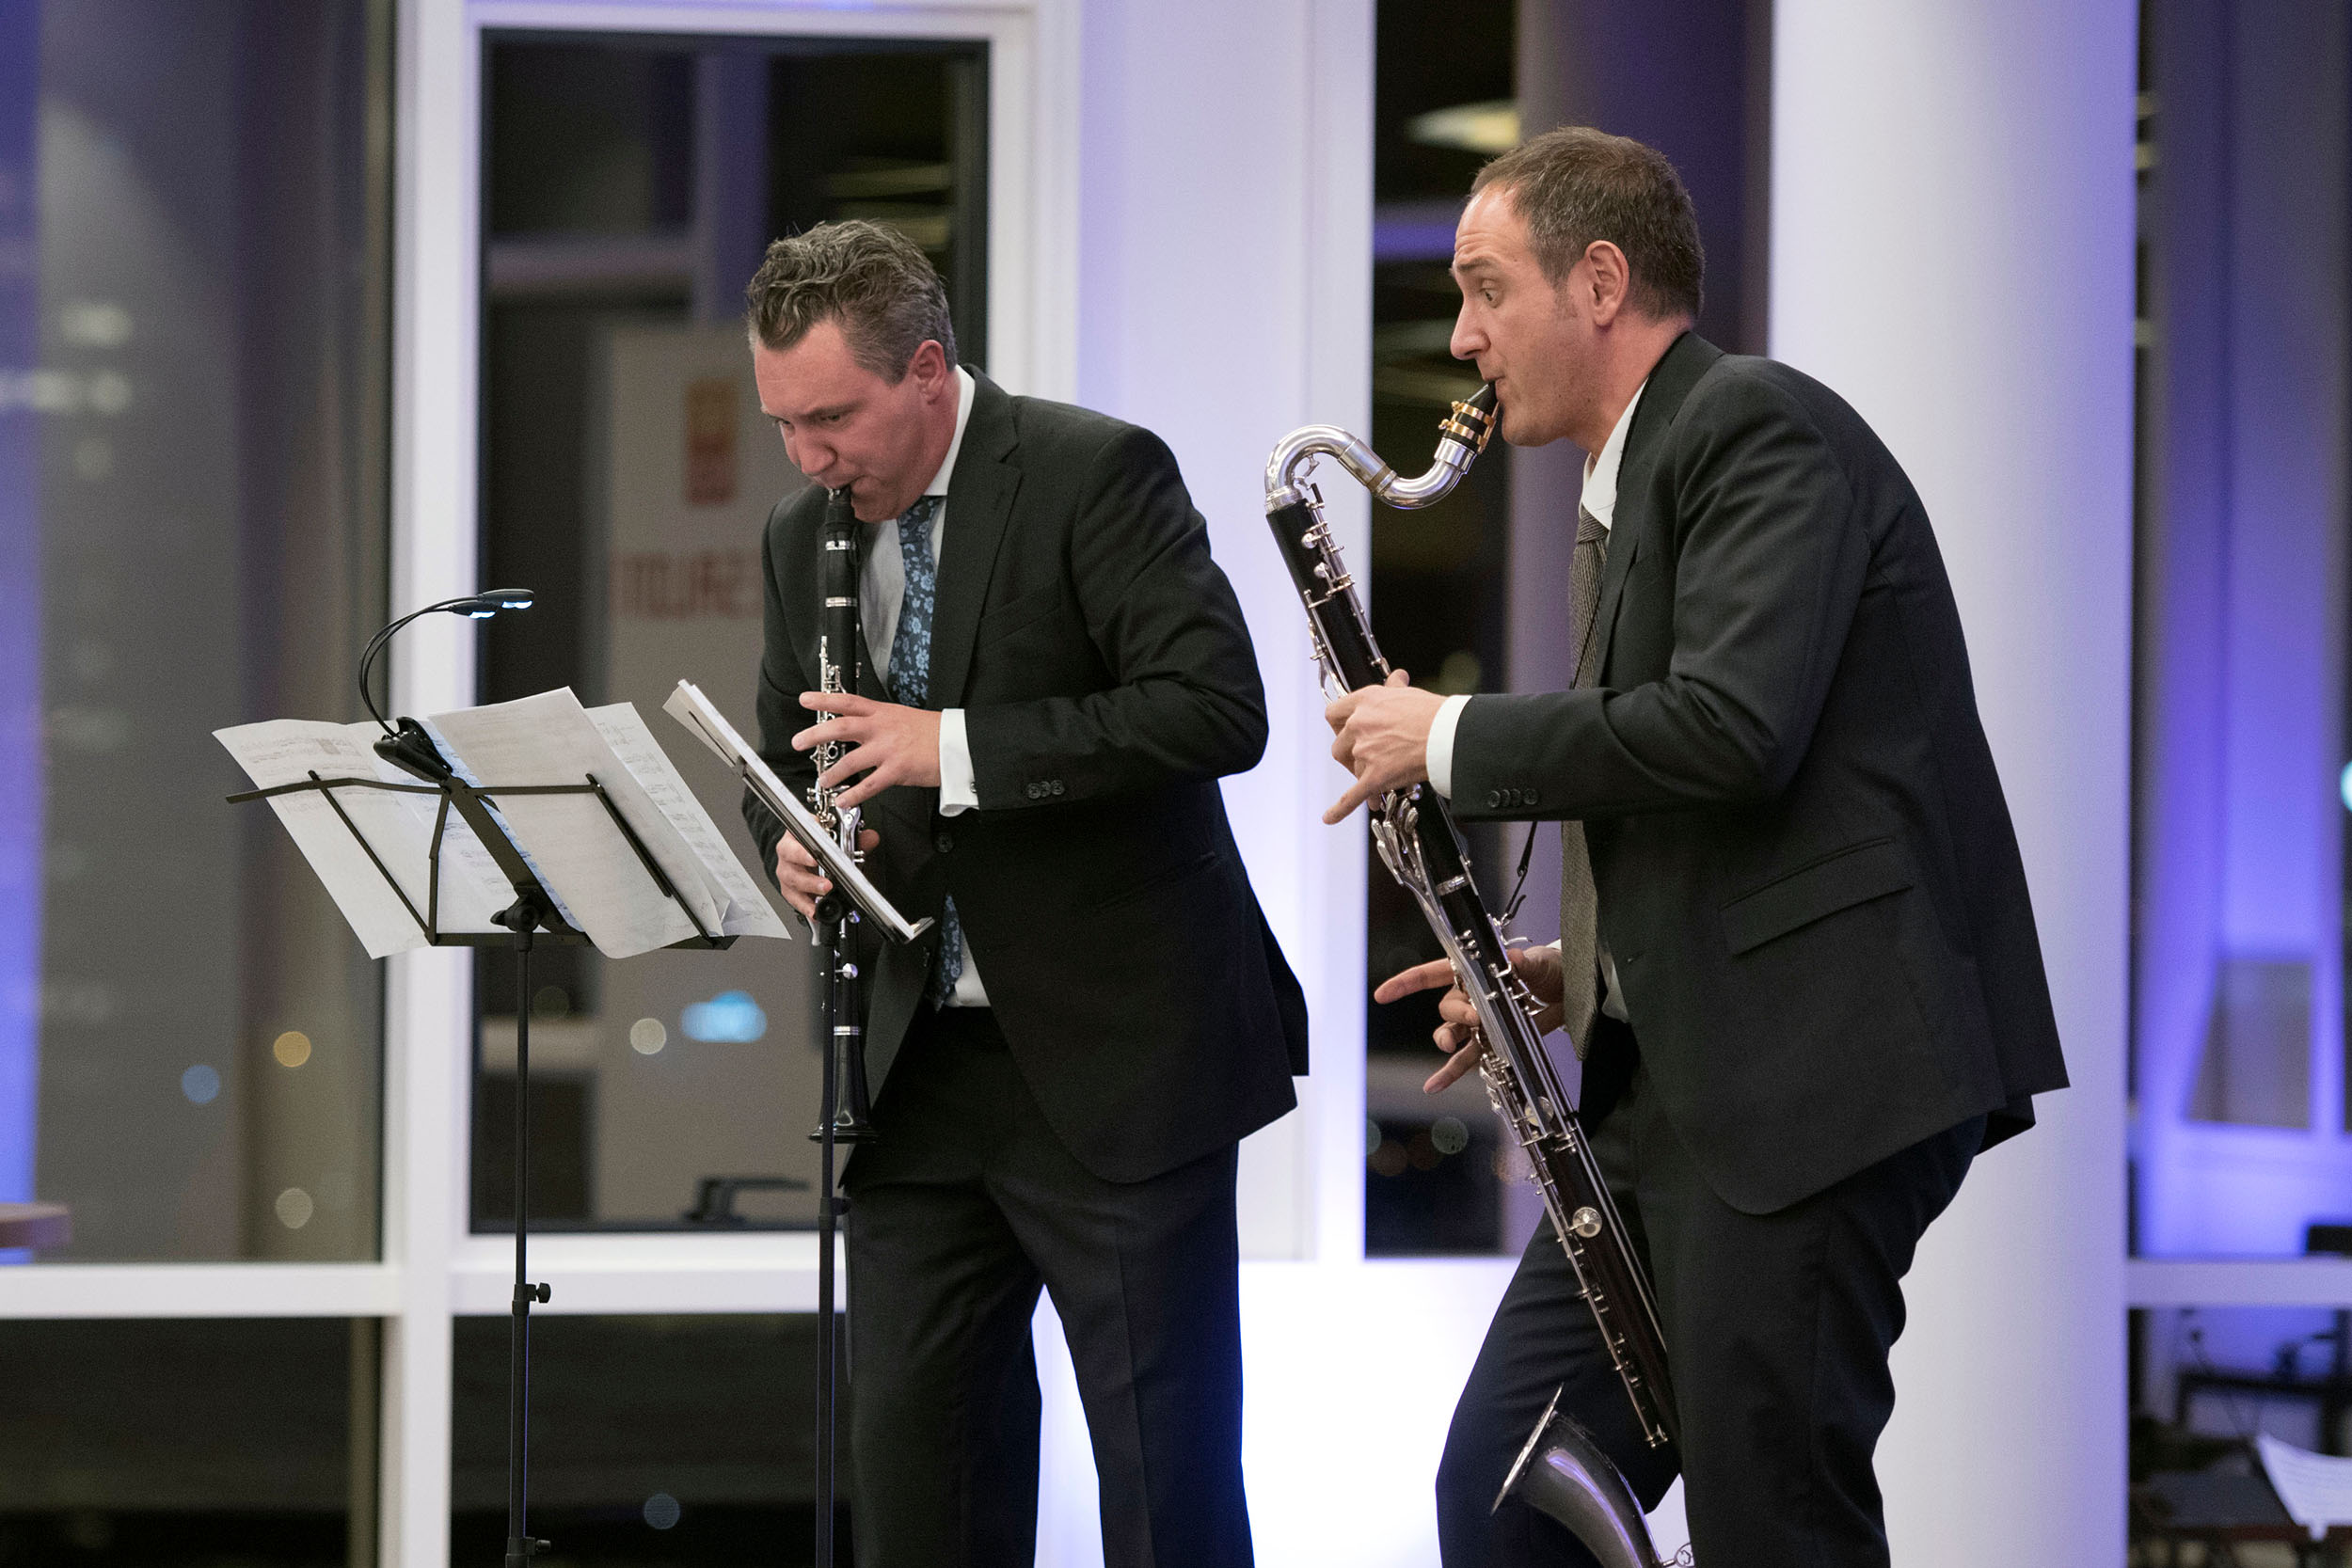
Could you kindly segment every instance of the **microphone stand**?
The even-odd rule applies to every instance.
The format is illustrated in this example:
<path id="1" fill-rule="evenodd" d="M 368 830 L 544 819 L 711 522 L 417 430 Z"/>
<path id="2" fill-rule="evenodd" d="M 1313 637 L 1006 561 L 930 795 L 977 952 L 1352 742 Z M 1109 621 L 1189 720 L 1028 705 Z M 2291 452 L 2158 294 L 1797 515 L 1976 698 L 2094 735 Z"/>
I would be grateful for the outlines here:
<path id="1" fill-rule="evenodd" d="M 834 1193 L 836 1146 L 873 1134 L 867 1118 L 853 930 L 866 923 L 894 944 L 913 943 L 935 925 L 930 916 L 909 923 L 866 879 L 855 861 L 856 814 L 834 811 L 829 790 L 819 790 L 812 812 L 692 684 L 682 681 L 666 707 L 736 772 L 752 797 L 799 843 L 834 886 L 811 910 L 811 929 L 829 958 L 823 1004 L 825 1050 L 819 1125 L 813 1136 L 820 1146 L 821 1187 L 818 1208 L 820 1345 L 818 1393 L 816 1544 L 821 1568 L 833 1568 L 838 1357 L 834 1255 L 839 1218 L 849 1205 Z M 820 685 L 828 691 L 852 690 L 856 684 L 856 590 L 855 527 L 845 494 L 836 492 L 827 520 L 823 616 L 820 620 Z M 839 759 L 829 741 L 818 748 L 818 775 Z"/>
<path id="2" fill-rule="evenodd" d="M 841 1213 L 848 1202 L 836 1193 L 836 1154 L 844 990 L 850 990 L 852 1009 L 857 971 L 846 937 L 851 918 L 841 894 L 833 891 L 818 901 L 812 920 L 818 943 L 828 956 L 820 1022 L 824 1041 L 819 1125 L 812 1136 L 819 1143 L 820 1162 L 818 1205 L 818 1314 L 820 1332 L 817 1390 L 815 1562 L 821 1568 L 834 1568 L 839 1332 L 836 1318 L 835 1249 Z"/>

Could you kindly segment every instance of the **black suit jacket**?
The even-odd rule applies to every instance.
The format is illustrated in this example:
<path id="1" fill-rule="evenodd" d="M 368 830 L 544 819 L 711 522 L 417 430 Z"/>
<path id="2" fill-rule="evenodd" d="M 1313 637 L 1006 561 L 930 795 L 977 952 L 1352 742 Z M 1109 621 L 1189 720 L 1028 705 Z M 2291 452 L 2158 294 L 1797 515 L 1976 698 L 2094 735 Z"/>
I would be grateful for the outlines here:
<path id="1" fill-rule="evenodd" d="M 1586 823 L 1602 935 L 1613 956 L 1641 1051 L 1669 1115 L 1718 1194 L 1740 1210 L 1767 1213 L 1929 1135 L 1989 1111 L 1988 1144 L 2031 1124 L 2030 1096 L 2067 1082 L 2021 860 L 1975 702 L 1962 625 L 1921 500 L 1892 456 L 1851 406 L 1801 372 L 1683 336 L 1654 369 L 1628 436 L 1597 615 L 1598 689 L 1472 700 L 1459 719 L 1451 784 L 1462 817 L 1574 817 Z"/>
<path id="2" fill-rule="evenodd" d="M 1304 997 L 1256 902 L 1227 821 L 1217 778 L 1256 765 L 1267 738 L 1263 689 L 1244 619 L 1168 447 L 1149 431 L 1070 405 L 1011 396 L 978 375 L 977 392 L 946 498 L 929 679 L 934 706 L 963 708 L 979 806 L 943 817 L 936 789 L 891 788 L 868 802 L 866 820 L 882 838 L 867 863 L 878 884 L 909 917 L 939 915 L 951 894 L 993 1006 L 1025 1078 L 1056 1133 L 1089 1170 L 1110 1180 L 1141 1180 L 1228 1145 L 1293 1108 L 1292 1074 L 1307 1070 Z M 811 721 L 796 698 L 817 686 L 817 547 L 825 493 L 814 486 L 775 508 L 763 536 L 766 641 L 758 702 L 761 752 L 787 784 L 805 794 L 814 768 L 788 738 Z M 872 968 L 866 1037 L 869 1078 L 878 1095 L 936 962 L 937 928 L 915 945 L 882 949 Z M 771 874 L 780 824 L 749 800 L 745 809 Z M 867 529 L 866 547 L 898 547 L 891 530 Z M 888 700 L 869 667 L 866 693 Z"/>

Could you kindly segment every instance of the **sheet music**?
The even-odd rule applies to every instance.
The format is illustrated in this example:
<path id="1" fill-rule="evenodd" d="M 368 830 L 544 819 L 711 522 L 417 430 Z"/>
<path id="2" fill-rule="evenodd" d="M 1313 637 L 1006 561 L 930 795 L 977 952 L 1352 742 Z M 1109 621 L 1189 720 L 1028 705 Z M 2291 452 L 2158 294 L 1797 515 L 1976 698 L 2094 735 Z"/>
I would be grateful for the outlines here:
<path id="1" fill-rule="evenodd" d="M 857 863 L 842 855 L 816 819 L 701 691 L 690 682 L 681 680 L 663 708 L 730 767 L 747 768 L 746 782 L 771 809 L 776 812 L 813 852 L 836 886 L 847 892 L 867 919 L 880 925 L 892 939 L 904 943 L 922 934 L 933 923 L 927 917 L 911 925 L 872 884 Z"/>
<path id="2" fill-rule="evenodd" d="M 2313 1542 L 2324 1539 L 2332 1525 L 2352 1525 L 2352 1459 L 2323 1455 L 2290 1445 L 2265 1433 L 2257 1433 L 2257 1446 L 2264 1467 L 2288 1515 L 2308 1529 Z"/>
<path id="3" fill-rule="evenodd" d="M 579 927 L 608 958 L 621 958 L 673 943 L 722 927 L 723 910 L 697 857 L 616 755 L 568 687 L 516 701 L 435 715 L 430 721 L 496 799 L 503 819 L 546 885 L 562 899 Z M 499 786 L 585 783 L 592 777 L 600 785 L 678 893 L 673 900 L 654 881 L 602 803 L 593 795 L 496 794 Z"/>
<path id="4" fill-rule="evenodd" d="M 588 716 L 658 810 L 661 811 L 714 880 L 725 908 L 722 931 L 733 935 L 756 935 L 789 940 L 788 931 L 750 873 L 745 870 L 719 827 L 675 768 L 633 705 L 624 702 L 588 710 Z"/>
<path id="5" fill-rule="evenodd" d="M 429 856 L 437 800 L 434 796 L 354 788 L 336 790 L 334 805 L 315 790 L 273 797 L 268 802 L 371 956 L 378 958 L 428 944 L 417 917 L 429 915 Z M 322 779 L 359 778 L 404 784 L 416 782 L 374 754 L 372 742 L 382 731 L 373 724 L 280 720 L 217 730 L 215 735 L 260 789 L 303 782 L 314 772 Z M 489 917 L 513 900 L 511 891 L 481 843 L 453 812 L 443 834 L 437 925 L 445 932 L 489 932 L 499 929 Z M 388 870 L 415 907 L 414 915 L 384 879 Z M 336 812 L 338 803 L 368 843 L 364 848 Z M 369 847 L 383 863 L 384 872 L 368 857 Z"/>

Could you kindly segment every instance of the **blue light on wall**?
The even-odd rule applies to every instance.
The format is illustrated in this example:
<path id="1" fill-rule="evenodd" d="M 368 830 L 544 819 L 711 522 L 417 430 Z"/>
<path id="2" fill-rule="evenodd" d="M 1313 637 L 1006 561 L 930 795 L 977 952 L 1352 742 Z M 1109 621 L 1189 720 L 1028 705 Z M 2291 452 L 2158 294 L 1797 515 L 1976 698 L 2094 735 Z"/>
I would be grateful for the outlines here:
<path id="1" fill-rule="evenodd" d="M 222 1083 L 218 1070 L 208 1064 L 198 1064 L 187 1068 L 181 1077 L 182 1093 L 193 1103 L 199 1105 L 209 1104 L 218 1097 Z"/>
<path id="2" fill-rule="evenodd" d="M 36 415 L 22 397 L 12 395 L 38 363 L 37 137 L 40 45 L 40 0 L 0 0 L 0 1201 L 22 1201 L 34 1196 L 39 1069 L 43 819 L 41 729 L 41 584 L 39 514 L 39 443 Z"/>
<path id="3" fill-rule="evenodd" d="M 681 1030 L 691 1040 L 719 1043 L 751 1043 L 764 1037 L 768 1024 L 767 1015 L 745 990 L 728 990 L 708 1001 L 687 1006 L 681 1016 Z"/>

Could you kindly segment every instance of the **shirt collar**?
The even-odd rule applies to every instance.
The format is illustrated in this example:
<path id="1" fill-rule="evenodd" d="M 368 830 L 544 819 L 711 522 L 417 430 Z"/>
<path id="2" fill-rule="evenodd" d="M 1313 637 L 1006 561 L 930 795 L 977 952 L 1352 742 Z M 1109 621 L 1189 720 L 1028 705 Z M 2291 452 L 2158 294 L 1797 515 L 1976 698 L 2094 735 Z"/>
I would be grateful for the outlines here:
<path id="1" fill-rule="evenodd" d="M 1580 504 L 1606 530 L 1613 526 L 1623 453 L 1629 427 L 1646 383 L 1646 377 L 1620 416 L 1599 452 L 1587 460 Z"/>
<path id="2" fill-rule="evenodd" d="M 948 493 L 951 478 L 976 397 L 976 381 L 964 367 L 958 365 L 954 372 L 959 383 L 959 404 L 953 436 L 938 470 L 924 492 L 926 496 L 945 496 Z"/>

